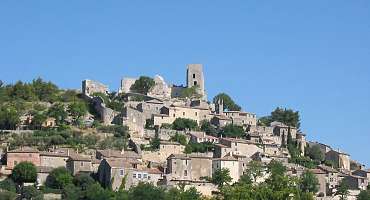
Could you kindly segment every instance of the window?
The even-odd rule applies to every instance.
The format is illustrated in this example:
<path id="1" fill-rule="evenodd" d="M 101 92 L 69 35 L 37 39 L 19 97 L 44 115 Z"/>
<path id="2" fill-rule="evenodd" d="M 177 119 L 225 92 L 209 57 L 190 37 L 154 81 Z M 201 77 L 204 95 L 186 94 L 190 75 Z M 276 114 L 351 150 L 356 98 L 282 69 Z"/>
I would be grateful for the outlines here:
<path id="1" fill-rule="evenodd" d="M 15 166 L 19 163 L 17 161 L 14 161 L 14 166 Z"/>
<path id="2" fill-rule="evenodd" d="M 195 76 L 197 75 L 193 74 L 193 78 L 197 77 Z"/>
<path id="3" fill-rule="evenodd" d="M 137 176 L 135 172 L 133 175 L 133 178 L 136 178 Z"/>
<path id="4" fill-rule="evenodd" d="M 188 165 L 188 160 L 185 160 L 185 165 Z"/>
<path id="5" fill-rule="evenodd" d="M 32 157 L 32 154 L 29 154 L 29 157 Z"/>
<path id="6" fill-rule="evenodd" d="M 143 178 L 145 179 L 149 176 L 147 174 L 143 174 Z"/>
<path id="7" fill-rule="evenodd" d="M 148 180 L 152 179 L 151 178 L 151 176 L 148 176 Z"/>
<path id="8" fill-rule="evenodd" d="M 82 168 L 84 166 L 84 162 L 82 162 L 80 164 Z"/>
<path id="9" fill-rule="evenodd" d="M 176 117 L 175 113 L 174 115 L 173 113 L 173 117 Z"/>
<path id="10" fill-rule="evenodd" d="M 140 174 L 138 174 L 138 178 L 141 179 L 142 177 L 142 175 Z"/>
<path id="11" fill-rule="evenodd" d="M 120 169 L 120 176 L 124 176 L 124 170 L 122 169 Z"/>
<path id="12" fill-rule="evenodd" d="M 194 86 L 198 85 L 197 84 L 197 81 L 194 81 Z"/>
<path id="13" fill-rule="evenodd" d="M 183 112 L 183 116 L 185 116 L 185 112 Z"/>
<path id="14" fill-rule="evenodd" d="M 195 116 L 198 116 L 198 114 L 199 113 L 195 112 Z"/>
<path id="15" fill-rule="evenodd" d="M 184 176 L 188 176 L 188 174 L 187 170 L 184 170 Z"/>

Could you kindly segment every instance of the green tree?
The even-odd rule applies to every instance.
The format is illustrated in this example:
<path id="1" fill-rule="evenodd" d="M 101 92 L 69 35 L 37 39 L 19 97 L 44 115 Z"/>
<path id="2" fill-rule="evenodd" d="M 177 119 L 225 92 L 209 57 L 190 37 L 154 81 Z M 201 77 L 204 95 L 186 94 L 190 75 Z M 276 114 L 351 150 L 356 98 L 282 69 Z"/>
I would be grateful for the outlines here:
<path id="1" fill-rule="evenodd" d="M 182 145 L 186 145 L 187 143 L 187 139 L 185 135 L 177 133 L 174 134 L 176 135 L 171 136 L 170 140 L 176 142 L 180 143 Z"/>
<path id="2" fill-rule="evenodd" d="M 65 109 L 65 106 L 63 104 L 59 103 L 55 104 L 48 110 L 48 116 L 52 117 L 56 119 L 56 123 L 59 125 L 64 124 L 65 120 L 68 116 L 68 114 Z"/>
<path id="3" fill-rule="evenodd" d="M 245 172 L 245 174 L 249 176 L 252 180 L 254 182 L 256 182 L 258 178 L 262 176 L 265 170 L 263 164 L 260 162 L 256 161 L 252 161 L 248 163 L 248 168 Z"/>
<path id="4" fill-rule="evenodd" d="M 344 180 L 342 180 L 339 185 L 337 189 L 336 195 L 339 195 L 340 199 L 341 200 L 346 200 L 349 194 L 349 188 L 348 183 Z"/>
<path id="5" fill-rule="evenodd" d="M 20 122 L 20 114 L 14 106 L 10 105 L 2 105 L 0 108 L 0 129 L 16 129 L 17 126 Z"/>
<path id="6" fill-rule="evenodd" d="M 7 178 L 7 179 L 4 180 L 0 182 L 0 189 L 7 190 L 7 191 L 16 192 L 16 185 L 12 179 Z"/>
<path id="7" fill-rule="evenodd" d="M 271 114 L 271 120 L 281 122 L 289 126 L 300 128 L 300 116 L 298 111 L 293 111 L 292 109 L 282 108 L 277 107 Z"/>
<path id="8" fill-rule="evenodd" d="M 370 200 L 370 190 L 365 190 L 361 191 L 357 197 L 357 200 Z"/>
<path id="9" fill-rule="evenodd" d="M 73 181 L 74 185 L 75 185 L 82 189 L 82 190 L 86 190 L 89 186 L 95 183 L 95 181 L 89 174 L 85 173 L 80 173 L 76 175 L 73 179 Z"/>
<path id="10" fill-rule="evenodd" d="M 87 113 L 87 107 L 85 103 L 77 101 L 72 103 L 68 106 L 68 112 L 69 112 L 71 116 L 73 116 L 75 122 L 76 122 Z"/>
<path id="11" fill-rule="evenodd" d="M 140 76 L 138 80 L 137 79 L 133 85 L 132 85 L 130 89 L 131 91 L 139 93 L 144 94 L 146 95 L 155 84 L 155 82 L 152 78 L 145 76 Z"/>
<path id="12" fill-rule="evenodd" d="M 198 86 L 194 86 L 192 87 L 183 89 L 181 92 L 180 97 L 183 98 L 193 98 L 198 99 L 203 97 L 201 96 L 203 95 L 199 94 L 199 88 Z"/>
<path id="13" fill-rule="evenodd" d="M 306 192 L 317 193 L 319 190 L 319 182 L 316 176 L 312 172 L 307 170 L 307 171 L 304 172 L 301 177 L 300 188 L 302 191 Z"/>
<path id="14" fill-rule="evenodd" d="M 38 78 L 33 80 L 31 85 L 33 89 L 35 94 L 38 98 L 40 101 L 44 101 L 53 102 L 57 100 L 57 97 L 59 90 L 57 86 L 51 82 L 45 82 L 40 78 Z"/>
<path id="15" fill-rule="evenodd" d="M 229 169 L 225 168 L 221 168 L 223 169 L 218 169 L 214 172 L 212 177 L 211 182 L 218 186 L 220 188 L 221 188 L 226 184 L 230 183 L 232 180 Z"/>
<path id="16" fill-rule="evenodd" d="M 232 124 L 229 124 L 224 127 L 223 128 L 221 132 L 222 136 L 227 137 L 243 137 L 245 136 L 245 132 L 243 128 L 243 127 Z"/>
<path id="17" fill-rule="evenodd" d="M 129 193 L 129 199 L 142 200 L 156 200 L 165 199 L 166 194 L 164 190 L 165 189 L 163 189 L 159 187 L 155 187 L 153 184 L 140 182 L 136 187 L 130 188 Z"/>
<path id="18" fill-rule="evenodd" d="M 33 129 L 36 129 L 40 130 L 42 128 L 42 124 L 46 121 L 47 117 L 46 115 L 40 112 L 38 113 L 37 113 L 33 116 L 32 120 L 31 125 Z"/>
<path id="19" fill-rule="evenodd" d="M 216 128 L 209 122 L 211 121 L 206 120 L 202 120 L 200 123 L 200 129 L 206 133 L 208 135 L 214 136 L 218 136 L 218 132 Z"/>
<path id="20" fill-rule="evenodd" d="M 86 199 L 89 200 L 101 200 L 110 199 L 114 197 L 114 193 L 101 187 L 98 183 L 96 183 L 89 186 L 86 191 Z"/>
<path id="21" fill-rule="evenodd" d="M 70 185 L 65 186 L 63 190 L 62 191 L 62 199 L 67 200 L 75 200 L 84 199 L 80 197 L 84 197 L 87 195 L 83 195 L 81 189 L 72 184 L 68 184 Z"/>
<path id="22" fill-rule="evenodd" d="M 218 100 L 222 100 L 224 105 L 224 109 L 226 110 L 233 111 L 240 111 L 241 109 L 241 107 L 233 101 L 231 97 L 225 93 L 221 93 L 217 95 L 213 98 L 213 103 L 217 104 L 220 101 Z"/>
<path id="23" fill-rule="evenodd" d="M 17 165 L 14 168 L 12 172 L 11 176 L 14 181 L 19 184 L 35 182 L 37 177 L 37 170 L 34 164 L 29 162 L 22 162 Z"/>
<path id="24" fill-rule="evenodd" d="M 159 149 L 160 145 L 159 131 L 157 130 L 155 130 L 155 137 L 150 140 L 150 145 L 152 150 L 156 150 Z"/>
<path id="25" fill-rule="evenodd" d="M 64 167 L 60 167 L 51 171 L 48 177 L 47 176 L 46 184 L 48 187 L 56 189 L 62 189 L 67 186 L 67 185 L 72 184 L 73 178 L 69 171 L 65 168 Z"/>
<path id="26" fill-rule="evenodd" d="M 173 188 L 169 190 L 166 194 L 166 200 L 201 200 L 201 194 L 193 187 L 187 190 L 185 189 L 185 185 L 180 183 L 179 188 Z"/>
<path id="27" fill-rule="evenodd" d="M 43 194 L 39 191 L 38 191 L 36 187 L 32 186 L 24 186 L 26 187 L 22 187 L 21 194 L 21 199 L 32 200 L 42 200 L 43 198 Z"/>
<path id="28" fill-rule="evenodd" d="M 0 199 L 3 200 L 16 200 L 17 196 L 18 195 L 14 192 L 9 191 L 5 190 L 1 190 L 0 193 Z"/>
<path id="29" fill-rule="evenodd" d="M 319 146 L 320 145 L 312 145 L 314 146 L 309 146 L 306 150 L 306 154 L 312 159 L 316 161 L 320 161 L 320 162 L 324 160 L 324 155 Z"/>
<path id="30" fill-rule="evenodd" d="M 177 119 L 173 122 L 172 127 L 175 130 L 187 130 L 185 129 L 193 130 L 197 129 L 198 125 L 196 121 L 194 120 L 183 118 L 175 118 Z"/>

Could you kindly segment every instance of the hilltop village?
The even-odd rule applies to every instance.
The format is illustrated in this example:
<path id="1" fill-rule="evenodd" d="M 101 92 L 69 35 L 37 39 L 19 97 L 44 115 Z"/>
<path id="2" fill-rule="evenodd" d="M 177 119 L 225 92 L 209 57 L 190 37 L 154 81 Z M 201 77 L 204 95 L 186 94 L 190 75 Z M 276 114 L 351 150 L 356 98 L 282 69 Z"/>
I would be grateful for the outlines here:
<path id="1" fill-rule="evenodd" d="M 0 84 L 0 114 L 1 144 L 3 149 L 1 153 L 2 165 L 0 170 L 1 180 L 0 187 L 4 197 L 28 199 L 208 199 L 360 199 L 361 195 L 369 194 L 370 170 L 360 163 L 351 159 L 350 155 L 329 145 L 307 140 L 300 127 L 299 112 L 285 108 L 278 108 L 272 112 L 270 116 L 257 116 L 252 112 L 243 110 L 228 94 L 221 93 L 208 102 L 205 77 L 202 64 L 188 64 L 186 71 L 186 83 L 181 85 L 169 84 L 160 76 L 151 77 L 123 78 L 118 91 L 112 91 L 105 84 L 92 80 L 82 80 L 81 90 L 61 90 L 51 83 L 38 78 L 31 83 L 18 82 L 13 85 Z"/>

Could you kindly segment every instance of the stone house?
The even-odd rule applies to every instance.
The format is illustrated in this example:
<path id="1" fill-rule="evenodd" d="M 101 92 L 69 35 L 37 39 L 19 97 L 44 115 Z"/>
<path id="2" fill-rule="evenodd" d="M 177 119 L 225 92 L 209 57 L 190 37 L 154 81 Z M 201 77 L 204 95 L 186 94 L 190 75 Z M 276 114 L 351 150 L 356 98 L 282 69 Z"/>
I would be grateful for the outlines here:
<path id="1" fill-rule="evenodd" d="M 325 172 L 326 174 L 326 194 L 330 194 L 334 193 L 335 190 L 339 184 L 340 183 L 339 172 L 335 169 L 334 168 L 323 165 L 319 165 L 317 168 Z"/>
<path id="2" fill-rule="evenodd" d="M 56 119 L 52 117 L 48 117 L 42 124 L 42 127 L 46 128 L 50 128 L 58 126 L 56 124 Z"/>
<path id="3" fill-rule="evenodd" d="M 107 187 L 111 186 L 111 187 L 113 191 L 117 191 L 120 187 L 121 186 L 123 181 L 122 180 L 126 177 L 128 177 L 128 172 L 124 169 L 126 168 L 130 168 L 124 161 L 123 159 L 103 159 L 100 164 L 98 171 L 98 179 L 100 183 L 103 187 Z"/>
<path id="4" fill-rule="evenodd" d="M 231 183 L 234 183 L 238 181 L 240 177 L 241 176 L 239 166 L 240 168 L 239 162 L 240 161 L 231 155 L 227 155 L 227 156 L 221 158 L 217 158 L 213 159 L 212 164 L 212 168 L 213 174 L 216 170 L 220 169 L 224 169 L 223 168 L 229 169 L 230 175 L 232 179 Z"/>
<path id="5" fill-rule="evenodd" d="M 135 169 L 136 168 L 128 170 L 128 176 L 126 184 L 127 184 L 127 188 L 125 189 L 129 189 L 130 187 L 138 185 L 141 182 L 150 183 L 156 186 L 157 186 L 158 182 L 163 179 L 163 172 L 161 171 L 157 168 L 147 168 Z"/>
<path id="6" fill-rule="evenodd" d="M 231 153 L 234 155 L 243 155 L 247 157 L 250 157 L 257 152 L 263 152 L 263 150 L 262 145 L 258 144 L 255 143 L 248 140 L 232 138 L 220 138 L 220 144 L 216 144 L 215 147 L 214 154 L 216 158 L 222 158 L 228 154 Z"/>
<path id="7" fill-rule="evenodd" d="M 36 166 L 40 166 L 40 153 L 38 150 L 28 147 L 22 147 L 19 149 L 14 150 L 6 152 L 7 168 L 8 169 L 12 170 L 15 166 L 21 162 L 30 162 L 34 164 Z"/>
<path id="8" fill-rule="evenodd" d="M 370 169 L 365 170 L 363 169 L 359 169 L 352 172 L 353 175 L 364 177 L 367 178 L 368 182 L 370 182 Z"/>
<path id="9" fill-rule="evenodd" d="M 257 124 L 257 119 L 256 114 L 247 112 L 239 111 L 224 111 L 223 114 L 227 117 L 231 118 L 232 122 L 234 125 L 243 126 L 256 126 Z"/>
<path id="10" fill-rule="evenodd" d="M 173 104 L 169 106 L 165 106 L 161 108 L 160 115 L 154 115 L 153 117 L 154 125 L 156 125 L 160 126 L 163 124 L 171 124 L 178 118 L 183 118 L 190 119 L 195 121 L 199 124 L 201 120 L 209 120 L 210 118 L 210 110 L 209 108 L 199 107 L 194 107 L 183 105 L 177 104 Z"/>
<path id="11" fill-rule="evenodd" d="M 52 167 L 43 166 L 39 166 L 38 168 L 37 166 L 37 186 L 41 186 L 44 185 L 50 173 L 53 169 Z"/>
<path id="12" fill-rule="evenodd" d="M 353 175 L 345 175 L 343 179 L 348 185 L 351 191 L 352 190 L 366 190 L 369 184 L 368 179 L 364 177 Z"/>
<path id="13" fill-rule="evenodd" d="M 92 161 L 93 159 L 89 156 L 84 156 L 77 154 L 72 154 L 74 155 L 70 155 L 68 160 L 67 161 L 67 169 L 74 175 L 75 175 L 81 172 L 86 173 L 90 173 L 94 171 L 93 168 Z"/>
<path id="14" fill-rule="evenodd" d="M 132 78 L 126 77 L 121 80 L 121 85 L 119 91 L 119 93 L 127 93 L 131 92 L 131 89 L 130 89 L 132 85 L 136 82 L 137 78 Z"/>
<path id="15" fill-rule="evenodd" d="M 310 169 L 310 170 L 317 178 L 319 182 L 319 192 L 318 190 L 317 195 L 324 196 L 326 196 L 327 192 L 327 183 L 326 172 L 322 171 L 324 170 L 318 169 Z"/>
<path id="16" fill-rule="evenodd" d="M 120 151 L 116 150 L 109 149 L 105 150 L 97 150 L 96 153 L 96 159 L 100 160 L 107 159 L 141 159 L 141 155 L 140 155 L 134 151 L 130 151 L 124 150 Z"/>
<path id="17" fill-rule="evenodd" d="M 232 119 L 223 115 L 220 115 L 217 114 L 213 115 L 210 121 L 211 123 L 212 124 L 218 127 L 224 127 L 230 124 L 232 124 Z"/>
<path id="18" fill-rule="evenodd" d="M 70 155 L 74 153 L 74 151 L 70 149 L 58 149 L 48 152 L 40 152 L 40 166 L 45 166 L 55 168 L 62 167 L 66 167 L 67 165 L 67 161 Z"/>
<path id="19" fill-rule="evenodd" d="M 219 139 L 218 138 L 213 136 L 208 135 L 207 136 L 205 132 L 201 132 L 191 131 L 190 133 L 189 131 L 190 139 L 191 141 L 197 143 L 207 142 L 214 143 L 218 143 L 219 141 Z"/>
<path id="20" fill-rule="evenodd" d="M 212 177 L 212 157 L 204 154 L 173 154 L 167 158 L 167 174 L 171 175 L 172 180 L 187 180 L 196 181 L 200 180 L 204 177 Z"/>
<path id="21" fill-rule="evenodd" d="M 345 170 L 350 171 L 350 158 L 349 154 L 342 152 L 338 150 L 331 150 L 325 154 L 325 159 L 333 162 L 336 166 L 338 168 Z"/>

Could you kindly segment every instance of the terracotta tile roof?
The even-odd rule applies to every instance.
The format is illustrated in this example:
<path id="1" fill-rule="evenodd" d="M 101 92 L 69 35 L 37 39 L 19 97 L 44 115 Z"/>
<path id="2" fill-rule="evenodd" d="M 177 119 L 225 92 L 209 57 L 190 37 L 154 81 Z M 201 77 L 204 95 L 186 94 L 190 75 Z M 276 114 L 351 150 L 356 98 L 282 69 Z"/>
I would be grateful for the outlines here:
<path id="1" fill-rule="evenodd" d="M 102 154 L 103 157 L 108 158 L 140 158 L 140 155 L 133 151 L 124 151 L 122 154 L 122 151 L 114 150 L 97 150 L 97 154 L 98 153 Z"/>
<path id="2" fill-rule="evenodd" d="M 310 169 L 308 170 L 315 174 L 325 174 L 325 172 L 323 170 L 319 169 Z"/>
<path id="3" fill-rule="evenodd" d="M 71 154 L 69 157 L 70 160 L 75 161 L 92 161 L 92 157 L 90 156 L 78 154 Z"/>

